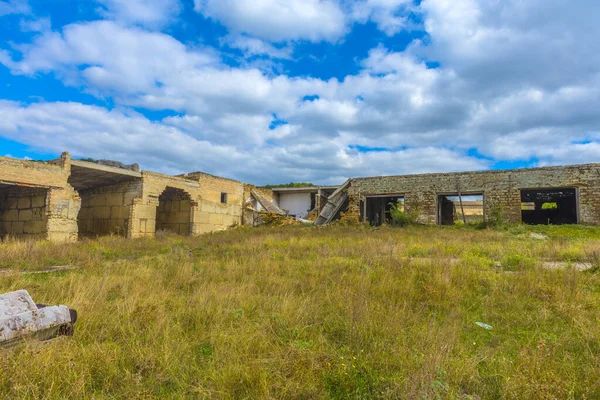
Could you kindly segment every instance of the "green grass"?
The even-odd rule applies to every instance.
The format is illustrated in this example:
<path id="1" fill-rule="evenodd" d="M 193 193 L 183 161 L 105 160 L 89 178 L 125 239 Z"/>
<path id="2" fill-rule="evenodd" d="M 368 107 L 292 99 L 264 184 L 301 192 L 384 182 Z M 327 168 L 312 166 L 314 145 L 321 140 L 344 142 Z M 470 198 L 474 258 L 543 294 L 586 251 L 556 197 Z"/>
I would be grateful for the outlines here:
<path id="1" fill-rule="evenodd" d="M 240 229 L 196 238 L 165 236 L 155 239 L 128 240 L 110 237 L 67 245 L 19 242 L 0 243 L 0 268 L 22 270 L 22 274 L 0 274 L 1 292 L 26 288 L 37 302 L 68 305 L 79 312 L 75 336 L 44 343 L 28 342 L 3 352 L 0 362 L 0 398 L 433 398 L 468 399 L 520 398 L 559 399 L 600 398 L 600 273 L 542 269 L 540 261 L 599 261 L 600 227 L 504 227 L 494 230 L 466 226 L 389 228 L 288 226 L 279 228 Z M 25 273 L 45 266 L 71 264 L 79 269 L 47 274 Z M 548 235 L 546 241 L 529 237 L 531 231 Z M 493 330 L 482 329 L 476 322 L 490 324 Z"/>

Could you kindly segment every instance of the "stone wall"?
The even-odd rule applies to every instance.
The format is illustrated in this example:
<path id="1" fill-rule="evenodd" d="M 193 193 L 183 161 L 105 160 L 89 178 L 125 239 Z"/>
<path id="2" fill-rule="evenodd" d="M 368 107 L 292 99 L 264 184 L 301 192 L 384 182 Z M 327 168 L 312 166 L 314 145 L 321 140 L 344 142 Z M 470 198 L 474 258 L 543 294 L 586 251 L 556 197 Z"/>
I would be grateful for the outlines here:
<path id="1" fill-rule="evenodd" d="M 242 209 L 244 201 L 244 186 L 241 182 L 200 172 L 196 172 L 186 175 L 186 178 L 194 181 L 199 184 L 199 188 L 200 198 L 197 203 L 199 207 L 193 228 L 193 234 L 199 234 L 226 229 L 234 225 L 240 225 L 242 222 Z M 226 194 L 227 199 L 226 203 L 221 202 L 221 196 L 222 192 Z"/>
<path id="2" fill-rule="evenodd" d="M 175 189 L 167 188 L 159 197 L 159 205 L 157 209 L 156 226 L 156 231 L 167 231 L 186 236 L 191 235 L 191 207 L 192 203 L 190 195 L 179 189 Z"/>
<path id="3" fill-rule="evenodd" d="M 142 182 L 139 180 L 91 189 L 80 192 L 81 202 L 81 209 L 78 218 L 79 236 L 93 236 L 114 234 L 124 236 L 128 234 L 131 210 L 135 197 L 142 197 Z"/>
<path id="4" fill-rule="evenodd" d="M 4 216 L 4 220 L 18 218 L 2 228 L 6 231 L 11 231 L 18 236 L 21 229 L 21 222 L 23 222 L 23 234 L 56 241 L 73 241 L 78 239 L 77 216 L 80 208 L 81 200 L 75 190 L 68 184 L 67 180 L 70 174 L 70 156 L 64 153 L 59 160 L 52 163 L 19 160 L 0 157 L 0 186 L 9 191 L 13 191 L 11 196 L 17 198 L 22 195 L 24 199 L 17 199 L 18 217 L 13 210 Z M 31 204 L 31 219 L 29 219 L 29 208 L 19 209 L 19 200 L 23 207 L 27 204 Z M 45 192 L 45 196 L 37 195 L 41 192 Z M 44 206 L 40 206 L 43 198 Z"/>
<path id="5" fill-rule="evenodd" d="M 442 194 L 456 194 L 459 190 L 463 194 L 484 194 L 484 212 L 486 218 L 500 214 L 506 222 L 521 222 L 521 189 L 566 188 L 577 188 L 579 202 L 579 222 L 586 224 L 600 224 L 600 164 L 587 164 L 582 165 L 509 170 L 395 176 L 352 179 L 349 190 L 350 202 L 348 214 L 357 220 L 360 214 L 360 206 L 367 196 L 389 194 L 404 196 L 406 210 L 418 211 L 422 223 L 437 224 L 437 206 L 438 196 Z"/>
<path id="6" fill-rule="evenodd" d="M 180 177 L 173 177 L 146 171 L 142 171 L 142 195 L 134 199 L 130 217 L 131 222 L 128 229 L 128 237 L 134 237 L 154 236 L 156 229 L 158 207 L 160 206 L 160 196 L 168 189 L 178 189 L 185 193 L 190 198 L 190 223 L 193 227 L 198 210 L 198 201 L 200 198 L 199 183 Z"/>
<path id="7" fill-rule="evenodd" d="M 9 237 L 13 237 L 18 238 L 22 237 L 45 238 L 47 227 L 47 223 L 48 217 L 46 209 L 46 199 L 48 195 L 48 189 L 36 188 L 18 187 L 13 187 L 0 190 L 0 238 Z"/>

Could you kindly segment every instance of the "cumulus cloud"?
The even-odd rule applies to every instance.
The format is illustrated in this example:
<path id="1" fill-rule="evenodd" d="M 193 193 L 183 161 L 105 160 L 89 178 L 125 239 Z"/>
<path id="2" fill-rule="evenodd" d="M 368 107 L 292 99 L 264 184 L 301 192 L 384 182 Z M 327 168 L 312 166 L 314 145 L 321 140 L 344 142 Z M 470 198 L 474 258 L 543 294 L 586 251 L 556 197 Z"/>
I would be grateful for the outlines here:
<path id="1" fill-rule="evenodd" d="M 0 17 L 3 16 L 13 14 L 30 14 L 31 10 L 27 0 L 0 0 Z"/>
<path id="2" fill-rule="evenodd" d="M 114 19 L 123 24 L 135 24 L 151 28 L 160 28 L 174 21 L 181 11 L 182 7 L 180 0 L 97 0 L 101 6 L 98 10 L 99 14 L 110 19 Z"/>
<path id="3" fill-rule="evenodd" d="M 408 20 L 408 16 L 411 11 L 416 10 L 416 6 L 413 5 L 413 0 L 360 0 L 351 2 L 350 11 L 352 19 L 359 23 L 365 23 L 372 20 L 378 27 L 378 28 L 390 37 L 411 26 Z"/>
<path id="4" fill-rule="evenodd" d="M 421 13 L 428 37 L 413 42 L 406 51 L 397 52 L 378 45 L 360 62 L 361 71 L 342 80 L 268 74 L 252 66 L 232 67 L 224 63 L 214 50 L 186 45 L 168 35 L 106 20 L 68 25 L 59 32 L 46 31 L 31 43 L 0 52 L 0 61 L 15 73 L 34 77 L 47 72 L 100 97 L 113 99 L 119 108 L 112 110 L 72 103 L 52 103 L 26 106 L 9 103 L 2 104 L 0 134 L 58 151 L 66 148 L 78 154 L 139 161 L 147 168 L 179 172 L 197 168 L 258 183 L 307 179 L 316 183 L 336 183 L 351 176 L 475 169 L 485 168 L 500 160 L 535 162 L 541 165 L 600 160 L 600 88 L 598 27 L 595 22 L 600 15 L 599 7 L 586 0 L 587 13 L 574 13 L 567 2 L 532 0 L 532 5 L 515 0 L 488 2 L 481 0 L 424 0 L 416 12 Z M 223 41 L 241 49 L 247 56 L 271 53 L 273 57 L 287 57 L 288 46 L 274 46 L 267 41 L 297 38 L 316 40 L 334 37 L 317 30 L 319 38 L 307 36 L 290 21 L 290 31 L 281 37 L 270 27 L 240 29 Z M 377 1 L 355 3 L 366 8 L 354 18 L 373 19 L 375 7 L 392 14 L 406 5 L 402 1 Z M 130 109 L 173 110 L 178 114 L 153 122 Z M 247 11 L 243 2 L 230 3 L 231 19 L 241 10 L 270 23 L 261 7 Z M 216 13 L 221 3 L 206 1 L 196 3 L 202 13 Z M 159 137 L 166 137 L 170 146 L 159 146 Z M 271 1 L 265 7 L 284 7 L 283 3 Z M 321 8 L 326 2 L 313 1 L 306 4 Z M 484 159 L 468 156 L 474 148 Z M 254 27 L 247 20 L 238 26 Z M 295 3 L 286 3 L 293 12 Z"/>
<path id="5" fill-rule="evenodd" d="M 222 43 L 234 48 L 241 50 L 245 58 L 250 58 L 254 56 L 258 56 L 265 55 L 271 58 L 278 59 L 292 59 L 293 47 L 288 45 L 277 47 L 263 40 L 243 35 L 229 35 L 222 39 Z"/>
<path id="6" fill-rule="evenodd" d="M 232 33 L 246 33 L 261 39 L 276 42 L 291 40 L 305 40 L 314 42 L 325 41 L 335 41 L 341 38 L 346 32 L 346 17 L 336 0 L 257 0 L 253 1 L 223 0 L 195 0 L 195 10 L 206 17 L 222 22 Z"/>
<path id="7" fill-rule="evenodd" d="M 107 110 L 101 107 L 85 105 L 78 103 L 47 103 L 26 105 L 3 101 L 0 105 L 0 133 L 5 137 L 17 140 L 32 147 L 59 152 L 68 149 L 75 157 L 114 158 L 127 162 L 140 162 L 143 167 L 174 174 L 199 169 L 262 184 L 275 181 L 283 181 L 292 176 L 320 183 L 339 183 L 346 178 L 380 170 L 382 164 L 389 174 L 415 171 L 414 163 L 417 171 L 428 172 L 439 170 L 479 169 L 486 166 L 481 161 L 462 156 L 446 149 L 427 148 L 393 152 L 362 153 L 330 143 L 322 142 L 316 146 L 297 145 L 289 148 L 270 148 L 266 146 L 256 146 L 244 148 L 218 144 L 189 135 L 167 123 L 150 121 L 141 115 L 129 110 Z M 424 164 L 418 160 L 434 156 L 436 162 Z"/>
<path id="8" fill-rule="evenodd" d="M 51 30 L 51 22 L 50 18 L 40 18 L 38 19 L 21 19 L 20 24 L 21 31 L 26 32 L 43 32 Z"/>

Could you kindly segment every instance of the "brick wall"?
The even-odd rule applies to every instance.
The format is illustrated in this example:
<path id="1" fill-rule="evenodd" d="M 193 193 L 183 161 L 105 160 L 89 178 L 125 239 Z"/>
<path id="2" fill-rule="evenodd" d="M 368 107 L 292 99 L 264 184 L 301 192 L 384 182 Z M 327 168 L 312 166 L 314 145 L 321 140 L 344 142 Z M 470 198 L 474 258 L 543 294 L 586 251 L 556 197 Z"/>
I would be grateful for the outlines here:
<path id="1" fill-rule="evenodd" d="M 487 218 L 493 210 L 500 209 L 506 221 L 521 222 L 521 204 L 520 189 L 577 188 L 579 198 L 579 221 L 585 224 L 600 224 L 600 164 L 585 164 L 585 165 L 550 167 L 497 171 L 487 171 L 456 173 L 430 174 L 363 178 L 352 179 L 349 190 L 350 203 L 348 214 L 355 218 L 359 217 L 361 200 L 370 195 L 395 194 L 404 196 L 406 209 L 419 209 L 420 222 L 433 224 L 437 223 L 437 200 L 439 194 L 450 194 L 457 193 L 459 189 L 464 194 L 480 193 L 484 195 L 484 211 Z"/>

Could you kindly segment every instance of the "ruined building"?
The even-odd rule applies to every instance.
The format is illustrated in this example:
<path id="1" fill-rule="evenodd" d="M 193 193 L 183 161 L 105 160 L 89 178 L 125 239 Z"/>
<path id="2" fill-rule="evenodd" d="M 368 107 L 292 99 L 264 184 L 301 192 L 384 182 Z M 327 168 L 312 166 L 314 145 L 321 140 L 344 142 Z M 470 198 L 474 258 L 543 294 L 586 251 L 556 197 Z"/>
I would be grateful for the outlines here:
<path id="1" fill-rule="evenodd" d="M 533 224 L 600 224 L 600 164 L 495 171 L 410 175 L 351 179 L 337 187 L 285 188 L 270 190 L 199 172 L 178 176 L 171 176 L 139 170 L 136 165 L 126 166 L 119 163 L 74 160 L 65 152 L 60 159 L 47 162 L 26 161 L 0 157 L 0 239 L 7 237 L 48 239 L 54 241 L 73 241 L 79 238 L 113 234 L 131 238 L 152 236 L 158 231 L 168 231 L 183 235 L 197 235 L 241 224 L 255 225 L 260 222 L 261 212 L 315 219 L 317 224 L 327 224 L 344 213 L 344 218 L 377 225 L 389 222 L 392 204 L 416 216 L 419 222 L 430 224 L 452 224 L 458 221 L 473 222 L 495 219 Z"/>
<path id="2" fill-rule="evenodd" d="M 429 224 L 452 224 L 458 221 L 469 222 L 497 219 L 507 222 L 533 224 L 600 224 L 600 164 L 580 165 L 487 171 L 359 178 L 349 180 L 330 196 L 328 202 L 317 220 L 318 225 L 334 220 L 343 210 L 346 218 L 378 225 L 388 221 L 391 204 L 399 204 L 405 211 L 416 215 L 419 222 Z"/>
<path id="3" fill-rule="evenodd" d="M 194 173 L 176 177 L 96 162 L 74 160 L 65 152 L 60 159 L 45 163 L 12 159 L 0 157 L 0 238 L 8 236 L 47 239 L 54 241 L 73 241 L 80 237 L 114 234 L 131 238 L 153 236 L 157 230 L 169 231 L 182 235 L 194 235 L 223 229 L 242 222 L 243 183 L 202 173 Z"/>

